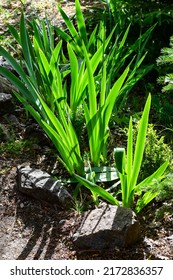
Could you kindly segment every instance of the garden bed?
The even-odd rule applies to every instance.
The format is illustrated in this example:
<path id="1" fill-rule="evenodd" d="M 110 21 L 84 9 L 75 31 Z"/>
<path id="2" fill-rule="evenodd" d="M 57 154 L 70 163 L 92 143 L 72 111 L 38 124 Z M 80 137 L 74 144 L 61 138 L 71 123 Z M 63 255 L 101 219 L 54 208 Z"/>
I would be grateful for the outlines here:
<path id="1" fill-rule="evenodd" d="M 80 225 L 82 217 L 82 205 L 74 205 L 74 209 L 66 210 L 57 207 L 46 202 L 39 201 L 20 193 L 17 188 L 16 177 L 17 166 L 26 163 L 34 167 L 48 172 L 57 171 L 59 175 L 64 175 L 64 169 L 58 164 L 51 145 L 39 142 L 40 137 L 34 140 L 29 137 L 26 142 L 26 135 L 23 134 L 28 124 L 25 116 L 25 112 L 19 105 L 14 113 L 19 122 L 15 123 L 15 128 L 11 126 L 8 120 L 9 115 L 0 117 L 0 122 L 4 127 L 7 132 L 7 137 L 10 136 L 12 141 L 2 146 L 0 157 L 0 217 L 1 221 L 0 226 L 0 259 L 68 259 L 113 259 L 117 260 L 122 259 L 163 259 L 161 260 L 173 259 L 173 232 L 172 228 L 173 218 L 173 213 L 165 210 L 169 204 L 169 200 L 161 201 L 154 200 L 137 215 L 141 225 L 141 236 L 138 242 L 130 248 L 119 248 L 117 245 L 113 250 L 103 251 L 96 250 L 92 251 L 79 249 L 74 246 L 72 239 L 73 234 Z M 56 17 L 56 19 L 59 24 L 59 16 L 55 7 L 55 1 L 51 0 L 44 4 L 43 1 L 25 1 L 26 16 L 31 17 L 36 13 L 42 17 L 47 13 L 51 20 Z M 2 1 L 2 10 L 7 12 L 2 14 L 0 20 L 0 25 L 2 29 L 2 34 L 5 30 L 5 22 L 14 24 L 19 20 L 15 16 L 20 14 L 20 10 L 19 1 L 7 5 L 6 1 Z M 63 9 L 72 15 L 74 12 L 74 1 L 61 1 Z M 84 4 L 90 5 L 92 1 L 80 1 Z"/>
<path id="2" fill-rule="evenodd" d="M 0 160 L 1 173 L 0 178 L 0 217 L 1 221 L 0 226 L 0 259 L 118 259 L 173 259 L 173 229 L 172 231 L 173 216 L 163 211 L 163 204 L 159 202 L 155 201 L 149 204 L 138 216 L 141 226 L 141 235 L 140 239 L 136 244 L 129 248 L 123 248 L 116 247 L 111 251 L 88 251 L 75 248 L 72 239 L 73 234 L 79 226 L 82 216 L 75 208 L 70 210 L 64 210 L 48 203 L 39 201 L 20 193 L 17 188 L 16 177 L 17 166 L 24 163 L 28 163 L 35 168 L 36 167 L 49 172 L 56 166 L 56 160 L 52 152 L 47 153 L 49 147 L 37 143 L 39 142 L 30 142 L 28 146 L 23 147 L 20 151 L 11 150 L 7 150 L 0 154 Z M 16 138 L 21 139 L 22 135 L 21 131 L 16 132 Z M 0 122 L 3 122 L 7 129 L 10 128 L 1 116 Z M 22 131 L 25 125 L 23 122 Z M 59 170 L 60 174 L 63 171 Z"/>

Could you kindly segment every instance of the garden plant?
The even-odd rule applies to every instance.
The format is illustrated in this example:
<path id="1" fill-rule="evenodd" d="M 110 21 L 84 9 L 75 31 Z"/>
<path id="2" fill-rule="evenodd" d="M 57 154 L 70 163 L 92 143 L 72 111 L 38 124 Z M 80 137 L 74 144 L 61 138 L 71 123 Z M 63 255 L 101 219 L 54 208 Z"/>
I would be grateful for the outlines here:
<path id="1" fill-rule="evenodd" d="M 159 78 L 158 81 L 160 83 L 163 85 L 162 91 L 164 92 L 168 92 L 173 91 L 173 75 L 172 71 L 173 57 L 173 36 L 171 36 L 170 41 L 170 47 L 166 47 L 162 49 L 161 50 L 161 55 L 157 60 L 157 64 L 159 65 L 163 65 L 161 66 L 166 67 L 166 69 L 165 71 L 167 72 L 166 75 Z M 169 72 L 171 73 L 168 73 Z"/>
<path id="2" fill-rule="evenodd" d="M 67 33 L 59 28 L 55 28 L 48 22 L 33 20 L 28 26 L 22 13 L 19 33 L 14 27 L 9 26 L 10 31 L 20 46 L 22 54 L 19 59 L 15 58 L 1 46 L 0 54 L 8 61 L 15 71 L 16 75 L 12 73 L 4 67 L 0 67 L 0 74 L 9 80 L 16 88 L 15 95 L 43 129 L 57 149 L 58 158 L 69 173 L 73 177 L 79 182 L 78 189 L 83 185 L 91 191 L 95 203 L 99 203 L 99 197 L 112 204 L 121 205 L 116 196 L 95 182 L 95 167 L 102 168 L 107 163 L 107 148 L 109 136 L 109 124 L 111 118 L 123 105 L 128 93 L 139 79 L 150 70 L 152 66 L 150 66 L 143 71 L 140 67 L 146 55 L 144 49 L 146 41 L 154 26 L 149 29 L 130 47 L 126 46 L 126 40 L 131 26 L 127 27 L 122 37 L 117 35 L 117 40 L 113 41 L 116 26 L 108 35 L 103 21 L 94 29 L 89 37 L 80 5 L 79 0 L 76 0 L 76 16 L 78 31 L 63 10 L 59 7 L 60 12 L 68 28 Z M 139 198 L 136 205 L 136 212 L 138 212 L 158 194 L 158 190 L 152 188 L 152 179 L 161 180 L 169 163 L 165 162 L 152 174 L 141 182 L 137 182 L 143 155 L 151 101 L 151 97 L 149 94 L 141 119 L 133 157 L 132 117 L 130 118 L 128 135 L 127 156 L 123 148 L 115 148 L 114 152 L 116 173 L 120 180 L 120 187 L 122 195 L 122 206 L 127 207 L 133 207 L 135 196 Z M 73 124 L 76 114 L 82 107 L 86 126 L 89 154 L 89 160 L 86 162 L 81 151 L 81 144 Z M 54 35 L 55 30 L 60 37 L 57 44 L 55 45 Z M 90 168 L 90 172 L 86 175 L 85 166 Z M 131 55 L 137 50 L 137 57 Z M 151 188 L 145 190 L 151 183 Z"/>
<path id="3" fill-rule="evenodd" d="M 148 124 L 148 120 L 150 108 L 151 101 L 151 97 L 149 94 L 140 122 L 139 129 L 135 146 L 135 150 L 133 155 L 133 145 L 134 147 L 133 139 L 132 118 L 130 118 L 128 134 L 127 151 L 125 151 L 125 148 L 114 148 L 114 155 L 116 167 L 119 173 L 120 181 L 120 185 L 122 196 L 122 205 L 127 208 L 132 208 L 134 205 L 135 197 L 138 197 L 137 202 L 135 206 L 135 211 L 139 212 L 153 199 L 158 195 L 160 191 L 159 187 L 153 187 L 153 180 L 162 180 L 164 177 L 164 173 L 169 164 L 169 161 L 165 161 L 155 172 L 140 182 L 138 182 L 138 177 L 140 170 L 142 162 L 145 145 L 146 136 Z M 97 194 L 100 194 L 94 192 L 94 188 L 99 188 L 94 182 L 90 182 L 84 179 L 77 175 L 75 176 L 81 183 L 87 187 L 91 187 L 93 188 L 92 192 L 96 201 Z M 119 202 L 111 200 L 115 204 L 120 205 Z M 108 199 L 105 197 L 106 201 Z"/>

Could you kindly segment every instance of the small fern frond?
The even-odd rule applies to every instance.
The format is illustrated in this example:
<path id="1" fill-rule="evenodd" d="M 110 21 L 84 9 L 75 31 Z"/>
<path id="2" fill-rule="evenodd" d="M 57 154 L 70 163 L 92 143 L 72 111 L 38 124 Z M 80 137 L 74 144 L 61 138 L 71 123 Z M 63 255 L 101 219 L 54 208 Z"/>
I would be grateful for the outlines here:
<path id="1" fill-rule="evenodd" d="M 171 71 L 173 70 L 171 66 L 173 63 L 173 36 L 171 36 L 170 41 L 170 47 L 163 48 L 161 51 L 161 56 L 156 60 L 157 64 L 158 65 L 162 65 L 169 66 Z M 165 76 L 161 77 L 158 78 L 158 83 L 163 84 L 162 92 L 173 91 L 173 73 L 167 73 Z"/>

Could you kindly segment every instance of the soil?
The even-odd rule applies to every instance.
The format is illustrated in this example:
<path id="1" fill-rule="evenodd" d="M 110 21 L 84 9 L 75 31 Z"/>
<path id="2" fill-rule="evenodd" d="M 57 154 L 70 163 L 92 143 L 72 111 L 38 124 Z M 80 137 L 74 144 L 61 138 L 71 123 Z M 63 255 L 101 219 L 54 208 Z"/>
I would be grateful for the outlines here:
<path id="1" fill-rule="evenodd" d="M 54 260 L 71 259 L 92 259 L 135 260 L 153 259 L 169 260 L 173 260 L 173 215 L 165 212 L 163 215 L 156 215 L 158 212 L 167 201 L 162 202 L 156 201 L 149 204 L 138 216 L 141 226 L 141 238 L 136 244 L 129 248 L 122 248 L 116 247 L 111 251 L 98 251 L 80 250 L 73 245 L 72 238 L 73 234 L 80 224 L 82 215 L 74 209 L 66 210 L 58 208 L 57 205 L 51 205 L 46 202 L 36 200 L 19 192 L 17 188 L 16 174 L 17 166 L 24 163 L 28 163 L 32 166 L 38 167 L 48 172 L 57 169 L 56 157 L 50 151 L 49 145 L 40 143 L 38 139 L 21 148 L 20 151 L 11 150 L 3 151 L 0 155 L 0 260 L 41 260 L 50 259 Z M 15 141 L 23 140 L 26 123 L 25 112 L 18 105 L 15 114 L 20 123 L 12 128 L 7 120 L 7 116 L 0 117 L 0 123 L 4 125 L 8 132 L 15 134 Z M 47 0 L 45 5 L 40 1 L 28 1 L 27 11 L 30 11 L 34 4 L 37 5 L 37 12 L 43 13 L 44 9 L 52 13 L 53 10 L 50 5 L 54 5 L 56 1 Z M 63 1 L 63 7 L 69 11 L 70 7 L 74 8 L 74 1 L 67 1 L 68 5 Z M 19 1 L 15 1 L 15 4 L 10 4 L 9 12 L 14 11 L 14 5 L 19 5 Z M 8 2 L 3 0 L 4 4 Z M 81 1 L 89 3 L 90 1 Z"/>
<path id="2" fill-rule="evenodd" d="M 135 259 L 140 260 L 149 259 L 160 260 L 169 260 L 173 259 L 173 227 L 172 229 L 173 216 L 169 215 L 165 213 L 161 219 L 157 219 L 155 214 L 162 205 L 155 201 L 147 207 L 138 216 L 141 226 L 141 235 L 140 239 L 136 244 L 129 248 L 122 248 L 116 247 L 111 251 L 94 251 L 80 250 L 74 246 L 72 239 L 74 233 L 80 224 L 82 215 L 73 209 L 69 210 L 64 210 L 57 207 L 57 205 L 51 205 L 46 202 L 36 200 L 21 193 L 17 190 L 16 173 L 16 166 L 24 162 L 30 162 L 30 164 L 43 169 L 49 169 L 48 160 L 39 164 L 39 159 L 45 151 L 40 149 L 40 153 L 35 153 L 35 158 L 25 150 L 18 156 L 11 157 L 7 152 L 0 155 L 1 176 L 0 179 L 0 260 L 7 260 L 13 259 L 18 260 L 38 260 L 51 259 L 55 260 L 70 259 L 98 259 L 131 260 Z"/>

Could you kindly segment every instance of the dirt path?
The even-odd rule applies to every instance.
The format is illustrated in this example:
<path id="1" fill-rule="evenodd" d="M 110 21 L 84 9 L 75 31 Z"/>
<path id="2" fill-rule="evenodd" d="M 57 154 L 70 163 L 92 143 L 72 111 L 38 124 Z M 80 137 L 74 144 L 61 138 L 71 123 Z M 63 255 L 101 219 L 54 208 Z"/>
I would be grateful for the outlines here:
<path id="1" fill-rule="evenodd" d="M 75 11 L 75 1 L 73 0 L 64 0 L 66 1 L 60 0 L 28 0 L 24 1 L 24 5 L 21 4 L 22 1 L 16 0 L 18 1 L 13 1 L 1 0 L 0 5 L 0 29 L 1 35 L 3 31 L 7 29 L 6 24 L 8 23 L 12 24 L 16 24 L 19 21 L 21 12 L 23 10 L 28 18 L 39 16 L 41 18 L 45 18 L 46 14 L 53 24 L 58 25 L 60 24 L 61 18 L 60 14 L 57 7 L 57 4 L 60 4 L 64 11 L 70 16 L 74 15 Z M 93 6 L 97 7 L 100 5 L 99 1 L 95 0 L 94 1 L 90 0 L 83 0 L 85 1 L 80 1 L 82 9 L 86 9 L 89 7 Z"/>

